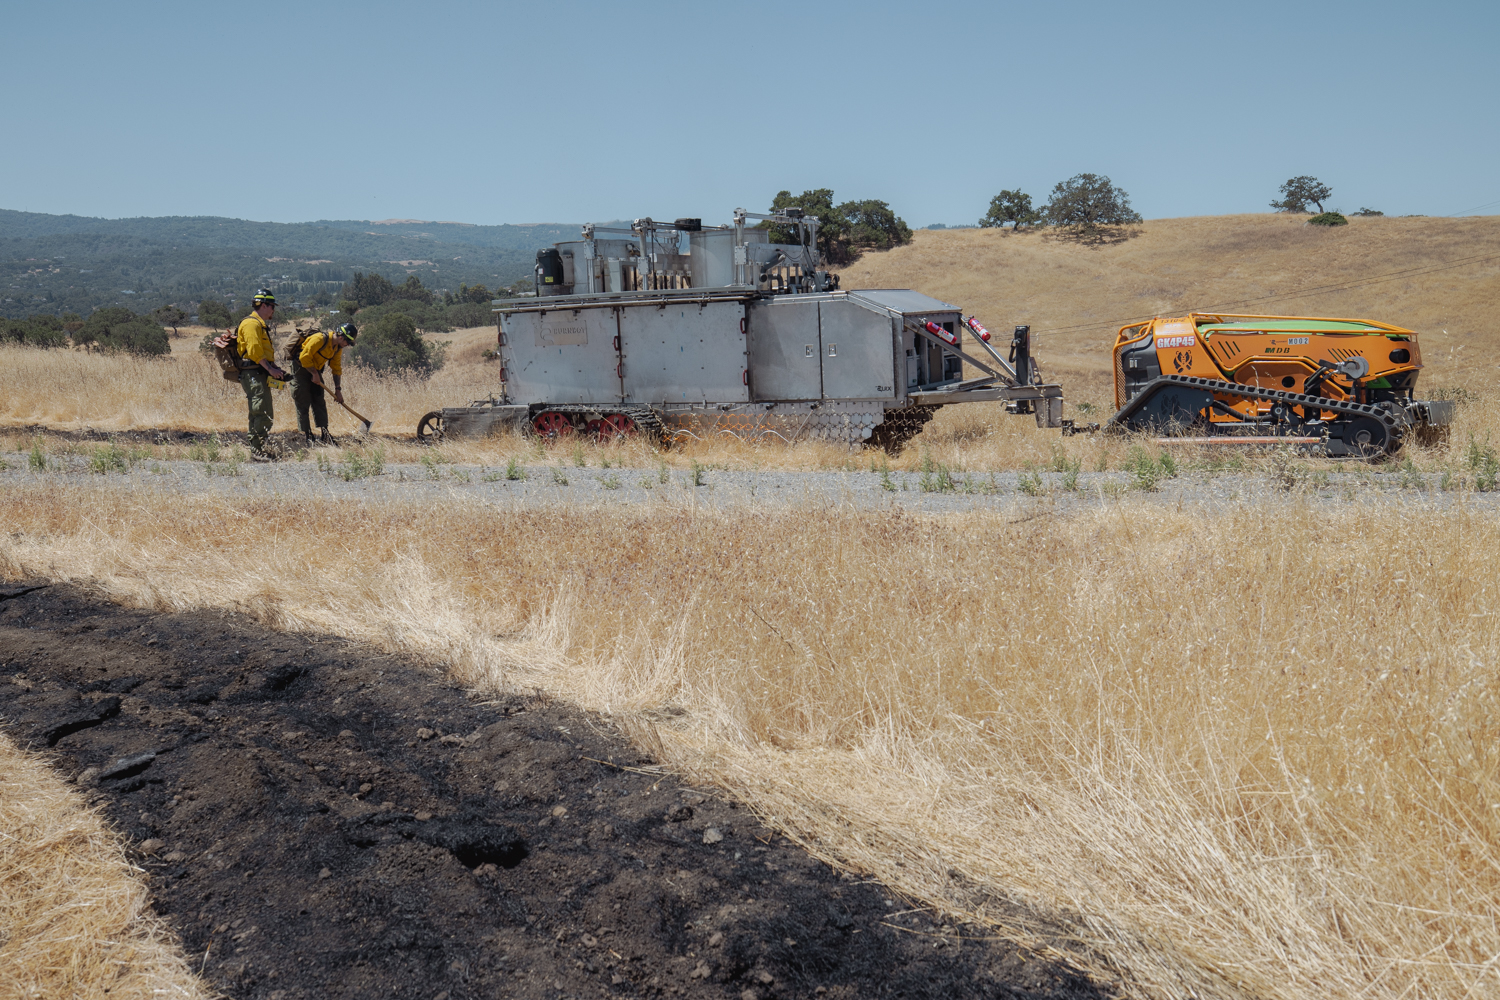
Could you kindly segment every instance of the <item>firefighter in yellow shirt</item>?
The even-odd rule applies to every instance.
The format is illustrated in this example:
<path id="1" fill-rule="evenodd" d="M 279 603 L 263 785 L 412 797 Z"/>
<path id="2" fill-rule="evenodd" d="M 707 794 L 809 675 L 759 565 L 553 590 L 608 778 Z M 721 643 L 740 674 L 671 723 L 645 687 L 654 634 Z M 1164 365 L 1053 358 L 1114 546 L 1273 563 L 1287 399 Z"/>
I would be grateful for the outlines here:
<path id="1" fill-rule="evenodd" d="M 238 352 L 241 358 L 240 382 L 248 402 L 248 426 L 252 459 L 261 462 L 271 461 L 273 457 L 267 447 L 274 416 L 272 397 L 268 381 L 272 377 L 283 381 L 289 377 L 276 363 L 268 325 L 274 313 L 276 296 L 268 289 L 259 289 L 252 298 L 253 311 L 240 324 L 237 331 Z"/>
<path id="2" fill-rule="evenodd" d="M 309 444 L 317 443 L 334 444 L 328 429 L 328 417 L 323 376 L 325 366 L 332 373 L 335 402 L 343 403 L 341 387 L 342 373 L 341 359 L 342 351 L 353 344 L 357 337 L 357 329 L 351 323 L 343 323 L 333 333 L 315 332 L 308 335 L 301 346 L 295 378 L 293 397 L 297 410 L 299 428 Z M 319 429 L 319 437 L 314 439 L 309 418 L 309 410 Z"/>

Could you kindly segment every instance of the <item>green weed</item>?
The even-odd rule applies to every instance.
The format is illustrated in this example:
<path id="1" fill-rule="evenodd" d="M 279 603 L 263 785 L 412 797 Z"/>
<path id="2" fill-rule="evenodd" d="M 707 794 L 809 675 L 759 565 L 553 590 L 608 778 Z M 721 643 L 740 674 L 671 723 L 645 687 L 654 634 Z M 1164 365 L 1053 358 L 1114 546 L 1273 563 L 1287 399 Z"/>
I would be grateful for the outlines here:
<path id="1" fill-rule="evenodd" d="M 935 463 L 933 470 L 924 470 L 919 480 L 919 489 L 923 492 L 948 493 L 958 492 L 959 484 L 948 467 L 941 463 Z"/>
<path id="2" fill-rule="evenodd" d="M 344 453 L 344 459 L 339 463 L 337 473 L 342 480 L 349 481 L 383 475 L 385 454 L 382 445 Z"/>
<path id="3" fill-rule="evenodd" d="M 513 456 L 508 460 L 503 478 L 509 481 L 523 481 L 527 479 L 527 473 L 517 457 Z"/>
<path id="4" fill-rule="evenodd" d="M 106 474 L 110 472 L 127 472 L 131 465 L 130 458 L 127 452 L 112 441 L 105 445 L 94 447 L 89 459 L 89 468 L 91 472 L 99 474 Z"/>
<path id="5" fill-rule="evenodd" d="M 1055 445 L 1052 462 L 1052 471 L 1063 474 L 1060 485 L 1063 490 L 1070 492 L 1076 492 L 1079 488 L 1079 477 L 1082 465 L 1082 457 L 1070 457 L 1062 447 Z"/>
<path id="6" fill-rule="evenodd" d="M 51 464 L 41 445 L 41 438 L 38 436 L 33 439 L 28 455 L 27 465 L 29 470 L 33 472 L 47 472 Z"/>
<path id="7" fill-rule="evenodd" d="M 1397 468 L 1401 488 L 1408 489 L 1422 489 L 1425 485 L 1425 479 L 1410 455 L 1407 454 Z"/>
<path id="8" fill-rule="evenodd" d="M 1175 477 L 1178 473 L 1178 464 L 1170 452 L 1164 450 L 1154 457 L 1142 446 L 1132 446 L 1123 466 L 1132 476 L 1132 487 L 1144 491 L 1156 491 L 1162 480 Z"/>
<path id="9" fill-rule="evenodd" d="M 1500 483 L 1500 458 L 1491 444 L 1488 433 L 1482 444 L 1470 436 L 1464 459 L 1465 466 L 1475 477 L 1475 489 L 1482 492 L 1495 491 Z"/>
<path id="10" fill-rule="evenodd" d="M 622 484 L 617 475 L 611 472 L 599 479 L 600 484 L 604 489 L 611 490 L 615 490 L 620 488 Z"/>
<path id="11" fill-rule="evenodd" d="M 196 441 L 189 448 L 188 456 L 191 461 L 213 463 L 220 461 L 222 450 L 222 444 L 218 435 L 214 434 L 206 441 Z"/>

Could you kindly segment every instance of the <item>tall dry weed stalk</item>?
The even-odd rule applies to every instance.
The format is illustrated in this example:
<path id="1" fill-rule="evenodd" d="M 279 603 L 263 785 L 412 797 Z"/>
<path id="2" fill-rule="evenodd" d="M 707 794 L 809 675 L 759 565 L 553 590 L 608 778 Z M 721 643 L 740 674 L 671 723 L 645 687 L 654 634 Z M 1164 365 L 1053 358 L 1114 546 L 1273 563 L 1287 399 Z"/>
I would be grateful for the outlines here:
<path id="1" fill-rule="evenodd" d="M 264 542 L 300 534 L 297 512 L 282 500 L 242 504 L 232 519 L 218 501 L 41 486 L 0 495 L 0 572 L 94 581 L 129 602 L 166 609 L 219 601 L 283 628 L 337 632 L 440 662 L 477 689 L 538 685 L 656 733 L 673 763 L 730 787 L 815 850 L 1037 946 L 1059 950 L 1135 995 L 1161 997 L 1471 997 L 1500 995 L 1500 751 L 1494 706 L 1500 645 L 1495 606 L 1500 524 L 1466 508 L 1306 507 L 1289 497 L 1233 506 L 1125 502 L 1065 520 L 980 512 L 951 521 L 887 512 L 789 508 L 511 511 L 464 503 L 347 507 L 337 543 L 308 551 Z"/>
<path id="2" fill-rule="evenodd" d="M 123 1000 L 200 999 L 210 995 L 193 976 L 170 933 L 151 911 L 147 891 L 105 824 L 37 756 L 25 754 L 0 735 L 0 996 L 19 998 L 107 997 Z"/>

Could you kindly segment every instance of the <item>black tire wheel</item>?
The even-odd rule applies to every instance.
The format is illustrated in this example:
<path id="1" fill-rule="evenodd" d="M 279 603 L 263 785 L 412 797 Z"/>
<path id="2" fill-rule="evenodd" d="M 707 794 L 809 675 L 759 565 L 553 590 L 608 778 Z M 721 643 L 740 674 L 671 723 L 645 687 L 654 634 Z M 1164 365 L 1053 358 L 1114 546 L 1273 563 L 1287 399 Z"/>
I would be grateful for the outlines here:
<path id="1" fill-rule="evenodd" d="M 1366 460 L 1384 459 L 1391 450 L 1393 439 L 1388 427 L 1381 420 L 1371 417 L 1357 417 L 1350 421 L 1344 432 L 1344 441 L 1349 448 Z"/>
<path id="2" fill-rule="evenodd" d="M 420 420 L 417 426 L 417 439 L 419 444 L 430 445 L 438 443 L 443 438 L 443 419 L 440 411 L 433 411 L 424 415 Z"/>

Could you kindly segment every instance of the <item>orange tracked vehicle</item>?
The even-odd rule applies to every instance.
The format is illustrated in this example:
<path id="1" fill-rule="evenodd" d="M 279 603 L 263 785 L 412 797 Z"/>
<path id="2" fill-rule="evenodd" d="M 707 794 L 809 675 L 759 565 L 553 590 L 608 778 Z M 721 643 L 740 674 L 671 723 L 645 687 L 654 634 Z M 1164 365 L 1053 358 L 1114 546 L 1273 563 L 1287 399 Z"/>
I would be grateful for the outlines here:
<path id="1" fill-rule="evenodd" d="M 1408 439 L 1444 435 L 1454 415 L 1452 402 L 1417 400 L 1414 393 L 1422 363 L 1415 332 L 1387 324 L 1353 319 L 1192 313 L 1180 318 L 1158 318 L 1121 327 L 1113 347 L 1116 411 L 1106 429 L 1147 431 L 1208 443 L 1291 443 L 1318 450 L 1331 457 L 1380 458 L 1397 452 Z"/>

